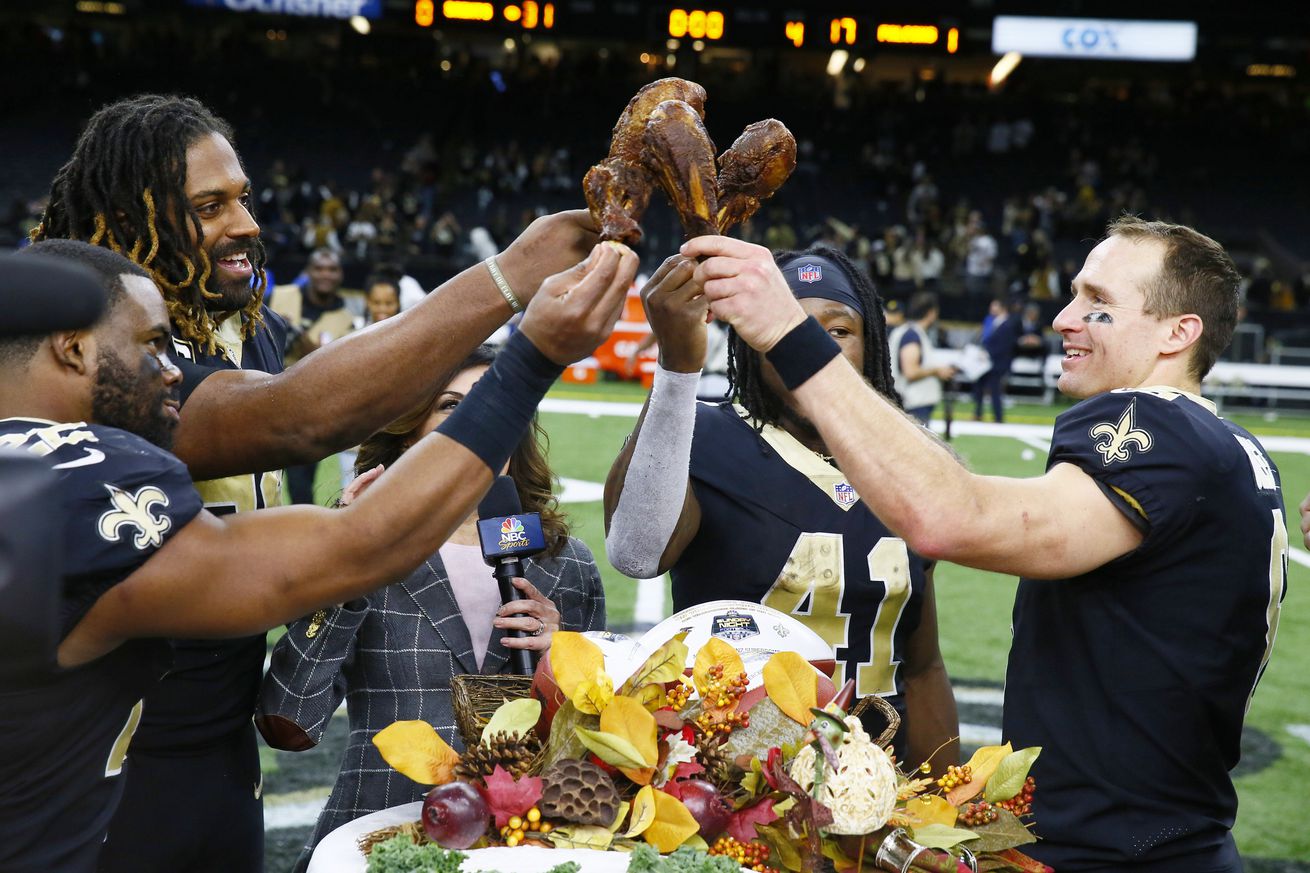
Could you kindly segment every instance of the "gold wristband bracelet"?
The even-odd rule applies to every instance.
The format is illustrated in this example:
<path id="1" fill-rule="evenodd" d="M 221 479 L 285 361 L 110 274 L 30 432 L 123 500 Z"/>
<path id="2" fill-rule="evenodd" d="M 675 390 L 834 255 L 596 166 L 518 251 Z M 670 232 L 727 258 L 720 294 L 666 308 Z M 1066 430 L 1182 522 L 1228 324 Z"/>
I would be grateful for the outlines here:
<path id="1" fill-rule="evenodd" d="M 524 310 L 524 306 L 514 293 L 501 271 L 494 255 L 488 257 L 484 262 L 494 282 L 514 313 L 519 313 Z"/>

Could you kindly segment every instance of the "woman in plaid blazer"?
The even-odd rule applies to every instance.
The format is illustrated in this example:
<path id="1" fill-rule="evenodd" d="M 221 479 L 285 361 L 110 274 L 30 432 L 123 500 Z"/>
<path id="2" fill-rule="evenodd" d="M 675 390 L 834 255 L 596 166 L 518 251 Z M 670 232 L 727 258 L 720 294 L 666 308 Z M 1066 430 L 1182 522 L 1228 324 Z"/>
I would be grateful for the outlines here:
<path id="1" fill-rule="evenodd" d="M 545 651 L 554 630 L 604 630 L 605 623 L 604 591 L 592 554 L 585 544 L 570 536 L 551 489 L 553 479 L 542 450 L 543 433 L 536 424 L 510 460 L 509 473 L 516 481 L 524 511 L 540 513 L 549 548 L 544 554 L 524 561 L 526 579 L 514 580 L 524 598 L 502 606 L 490 569 L 483 562 L 472 514 L 442 547 L 407 577 L 366 597 L 294 622 L 275 647 L 256 716 L 256 725 L 274 748 L 298 751 L 316 746 L 343 697 L 347 704 L 350 738 L 334 788 L 296 867 L 303 871 L 316 844 L 333 829 L 364 814 L 422 798 L 426 789 L 388 767 L 370 741 L 376 732 L 397 720 L 421 719 L 432 724 L 452 747 L 461 748 L 452 706 L 451 676 L 470 673 L 497 674 L 507 669 L 508 647 Z M 345 503 L 357 496 L 400 454 L 449 414 L 489 365 L 494 353 L 485 345 L 474 352 L 428 402 L 362 443 L 356 468 L 361 474 L 342 496 Z M 528 637 L 504 637 L 510 629 L 524 630 Z"/>

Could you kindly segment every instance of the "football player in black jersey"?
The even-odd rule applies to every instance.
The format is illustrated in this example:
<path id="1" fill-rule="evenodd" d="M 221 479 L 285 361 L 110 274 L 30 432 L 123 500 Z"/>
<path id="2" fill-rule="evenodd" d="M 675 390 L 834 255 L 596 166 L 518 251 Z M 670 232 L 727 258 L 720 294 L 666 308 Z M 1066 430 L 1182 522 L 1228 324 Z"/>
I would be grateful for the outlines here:
<path id="1" fill-rule="evenodd" d="M 540 218 L 490 264 L 470 268 L 438 288 L 410 311 L 321 349 L 310 364 L 282 371 L 286 324 L 262 303 L 264 252 L 253 213 L 252 184 L 235 149 L 232 128 L 197 100 L 172 96 L 142 95 L 105 106 L 90 119 L 70 158 L 53 180 L 48 207 L 32 239 L 78 238 L 120 252 L 146 269 L 164 294 L 173 328 L 173 360 L 185 375 L 181 390 L 185 411 L 174 444 L 211 513 L 229 513 L 279 505 L 279 470 L 348 449 L 422 401 L 446 373 L 530 299 L 543 279 L 578 261 L 597 239 L 585 210 Z M 266 651 L 263 633 L 239 640 L 175 642 L 174 669 L 152 694 L 136 742 L 135 767 L 145 777 L 131 782 L 103 861 L 104 873 L 259 869 L 263 853 L 262 782 L 251 720 Z M 201 810 L 189 785 L 206 783 Z"/>
<path id="2" fill-rule="evenodd" d="M 45 458 L 58 476 L 65 555 L 57 662 L 23 676 L 0 674 L 0 866 L 6 873 L 93 872 L 125 779 L 132 780 L 128 746 L 142 714 L 141 699 L 171 663 L 167 638 L 244 636 L 357 596 L 411 571 L 472 510 L 527 428 L 539 399 L 568 362 L 587 354 L 614 326 L 636 269 L 636 256 L 620 245 L 598 245 L 588 261 L 547 280 L 498 360 L 439 429 L 419 442 L 361 498 L 342 511 L 303 506 L 221 516 L 205 511 L 183 463 L 164 449 L 177 426 L 180 371 L 172 364 L 168 311 L 147 272 L 112 252 L 79 242 L 59 240 L 35 244 L 25 251 L 79 261 L 98 271 L 108 293 L 106 313 L 92 329 L 0 339 L 0 446 Z"/>
<path id="3" fill-rule="evenodd" d="M 754 600 L 793 615 L 833 646 L 837 668 L 833 680 L 855 679 L 857 696 L 881 695 L 904 716 L 895 743 L 900 758 L 917 764 L 930 759 L 939 770 L 957 760 L 958 719 L 939 645 L 931 568 L 883 525 L 831 460 L 821 434 L 788 403 L 789 396 L 773 368 L 735 333 L 730 336 L 729 377 L 733 402 L 696 403 L 695 391 L 705 354 L 707 303 L 693 277 L 695 263 L 676 256 L 666 261 L 643 290 L 643 304 L 659 344 L 660 358 L 652 391 L 636 428 L 613 465 L 606 484 L 607 551 L 616 568 L 639 579 L 671 572 L 674 610 L 718 599 Z M 855 371 L 886 396 L 894 396 L 881 301 L 869 280 L 838 250 L 818 245 L 803 252 L 780 252 L 775 259 L 799 305 L 817 318 Z"/>
<path id="4" fill-rule="evenodd" d="M 800 309 L 765 249 L 722 237 L 698 237 L 682 247 L 684 256 L 706 258 L 696 269 L 714 311 L 768 358 L 876 514 L 923 555 L 1023 577 L 1016 597 L 1003 729 L 1016 746 L 1040 745 L 1033 810 L 1040 841 L 1030 854 L 1063 871 L 1242 871 L 1230 831 L 1238 805 L 1229 772 L 1238 760 L 1243 715 L 1272 649 L 1285 587 L 1288 537 L 1277 469 L 1253 435 L 1220 418 L 1200 393 L 1201 381 L 1230 340 L 1236 321 L 1239 273 L 1221 245 L 1190 228 L 1126 217 L 1113 221 L 1073 282 L 1073 298 L 1053 323 L 1065 341 L 1060 389 L 1082 401 L 1057 418 L 1045 475 L 1025 480 L 971 474 L 866 385 L 819 326 Z"/>

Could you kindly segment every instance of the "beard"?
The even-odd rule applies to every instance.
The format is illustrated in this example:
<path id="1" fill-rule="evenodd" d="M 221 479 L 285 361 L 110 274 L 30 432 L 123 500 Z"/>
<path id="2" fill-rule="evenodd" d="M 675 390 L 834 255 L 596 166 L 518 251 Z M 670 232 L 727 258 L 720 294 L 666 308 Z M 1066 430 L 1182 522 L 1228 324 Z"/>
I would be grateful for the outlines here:
<path id="1" fill-rule="evenodd" d="M 246 254 L 253 268 L 257 268 L 264 263 L 265 249 L 261 240 L 257 239 L 218 246 L 207 254 L 212 267 L 205 289 L 220 296 L 205 299 L 205 308 L 211 311 L 232 312 L 245 308 L 257 293 L 253 278 L 224 277 L 220 274 L 217 263 L 220 259 L 239 254 Z"/>
<path id="2" fill-rule="evenodd" d="M 164 400 L 178 398 L 178 391 L 165 385 L 157 363 L 147 355 L 136 372 L 105 348 L 97 353 L 97 372 L 92 391 L 92 419 L 96 423 L 129 431 L 166 450 L 172 447 L 176 422 L 165 410 Z"/>

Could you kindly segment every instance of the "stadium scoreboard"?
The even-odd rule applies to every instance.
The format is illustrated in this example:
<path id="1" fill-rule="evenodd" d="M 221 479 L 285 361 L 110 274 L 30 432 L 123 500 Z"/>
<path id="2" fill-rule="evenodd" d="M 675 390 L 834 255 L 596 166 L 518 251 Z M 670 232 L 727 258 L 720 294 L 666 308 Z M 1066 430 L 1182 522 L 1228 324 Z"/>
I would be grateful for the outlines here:
<path id="1" fill-rule="evenodd" d="M 804 9 L 752 7 L 739 4 L 683 3 L 649 4 L 626 0 L 478 0 L 414 0 L 414 22 L 419 26 L 510 35 L 527 31 L 549 32 L 562 37 L 597 38 L 631 42 L 676 40 L 749 47 L 832 51 L 837 48 L 871 52 L 892 47 L 954 54 L 961 48 L 961 27 L 956 20 L 931 20 L 871 14 L 865 9 L 836 6 L 815 10 L 816 4 L 806 4 Z"/>

